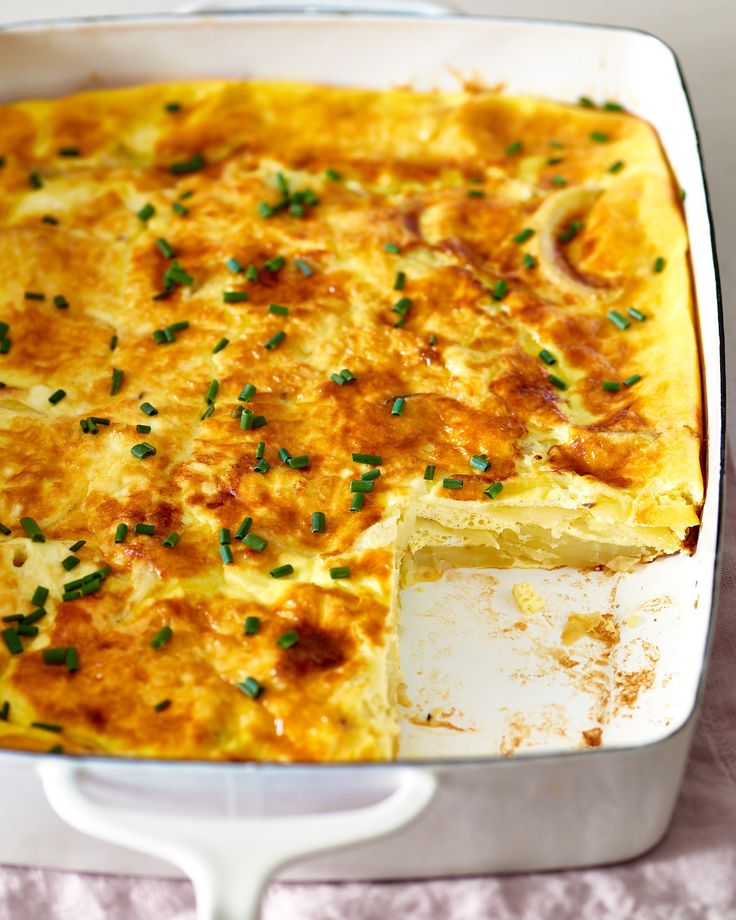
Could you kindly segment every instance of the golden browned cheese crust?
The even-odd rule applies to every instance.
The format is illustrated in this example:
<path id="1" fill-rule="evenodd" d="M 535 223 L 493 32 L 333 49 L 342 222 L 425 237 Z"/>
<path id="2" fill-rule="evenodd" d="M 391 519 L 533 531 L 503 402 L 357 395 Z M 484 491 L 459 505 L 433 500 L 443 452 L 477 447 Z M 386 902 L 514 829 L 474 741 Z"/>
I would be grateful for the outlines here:
<path id="1" fill-rule="evenodd" d="M 700 378 L 685 230 L 676 188 L 653 129 L 631 115 L 484 92 L 445 94 L 348 90 L 291 84 L 196 82 L 92 93 L 0 107 L 0 425 L 3 470 L 0 602 L 2 616 L 29 615 L 37 585 L 50 589 L 41 619 L 7 621 L 0 656 L 0 746 L 195 759 L 338 760 L 388 758 L 395 751 L 396 561 L 414 517 L 431 521 L 439 541 L 496 526 L 500 533 L 565 509 L 565 533 L 590 565 L 676 552 L 697 522 L 702 495 Z M 350 489 L 373 466 L 352 460 L 355 452 L 381 456 L 380 475 L 366 494 Z M 267 545 L 259 552 L 234 536 L 246 516 Z M 88 595 L 63 586 L 109 565 Z M 33 542 L 19 522 L 26 516 L 38 523 L 46 542 Z M 50 665 L 43 651 L 71 648 L 77 656 Z M 563 564 L 561 556 L 519 558 L 519 564 Z M 325 514 L 325 532 L 312 532 L 312 512 Z M 130 451 L 144 441 L 156 450 L 141 460 Z M 172 635 L 157 649 L 151 640 L 166 626 Z M 260 620 L 258 634 L 243 634 L 248 617 Z M 290 467 L 277 452 L 309 458 Z M 140 522 L 155 525 L 155 535 L 133 532 Z M 174 549 L 161 542 L 171 531 L 180 535 Z M 110 392 L 115 370 L 124 372 L 117 393 Z M 349 567 L 349 578 L 332 578 L 334 567 Z M 120 523 L 129 527 L 123 543 L 114 541 Z M 61 562 L 71 554 L 81 562 L 67 571 Z"/>

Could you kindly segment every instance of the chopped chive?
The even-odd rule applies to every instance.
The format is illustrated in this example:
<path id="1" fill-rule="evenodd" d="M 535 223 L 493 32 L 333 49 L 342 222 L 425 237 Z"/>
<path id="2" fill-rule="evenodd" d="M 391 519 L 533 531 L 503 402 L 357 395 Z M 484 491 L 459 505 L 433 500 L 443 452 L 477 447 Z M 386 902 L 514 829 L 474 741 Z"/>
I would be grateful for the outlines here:
<path id="1" fill-rule="evenodd" d="M 167 644 L 171 639 L 173 635 L 173 631 L 171 627 L 165 624 L 152 638 L 150 644 L 153 649 L 158 650 Z"/>
<path id="2" fill-rule="evenodd" d="M 249 531 L 252 524 L 252 517 L 246 517 L 238 528 L 235 534 L 235 539 L 243 540 Z"/>
<path id="3" fill-rule="evenodd" d="M 243 631 L 244 635 L 248 635 L 250 636 L 258 634 L 261 622 L 259 617 L 255 616 L 249 616 L 245 618 Z"/>
<path id="4" fill-rule="evenodd" d="M 109 347 L 111 351 L 114 351 L 117 346 L 118 342 L 118 336 L 116 335 L 112 335 L 110 340 Z"/>
<path id="5" fill-rule="evenodd" d="M 44 543 L 46 540 L 45 535 L 35 520 L 30 517 L 21 517 L 20 522 L 21 526 L 32 542 Z"/>
<path id="6" fill-rule="evenodd" d="M 558 187 L 563 187 L 567 185 L 567 181 L 564 177 L 559 175 L 554 175 L 551 180 L 552 184 Z"/>
<path id="7" fill-rule="evenodd" d="M 160 701 L 154 705 L 154 711 L 158 712 L 162 712 L 168 709 L 171 705 L 171 700 L 167 698 Z"/>
<path id="8" fill-rule="evenodd" d="M 154 524 L 140 522 L 135 524 L 134 531 L 136 534 L 149 535 L 155 535 L 156 531 L 156 528 Z"/>
<path id="9" fill-rule="evenodd" d="M 373 491 L 374 483 L 372 480 L 366 481 L 362 480 L 353 480 L 350 484 L 350 493 L 368 493 Z"/>
<path id="10" fill-rule="evenodd" d="M 23 646 L 15 628 L 11 627 L 3 630 L 1 634 L 3 640 L 8 650 L 12 654 L 19 654 L 23 652 Z"/>
<path id="11" fill-rule="evenodd" d="M 24 621 L 24 614 L 13 614 L 11 615 L 7 615 L 2 617 L 2 621 L 6 623 L 20 623 Z"/>
<path id="12" fill-rule="evenodd" d="M 436 469 L 435 465 L 427 465 L 423 475 L 423 479 L 427 481 L 433 481 L 435 477 Z"/>
<path id="13" fill-rule="evenodd" d="M 360 478 L 364 481 L 372 481 L 377 479 L 381 477 L 381 472 L 379 468 L 374 468 L 362 474 Z"/>
<path id="14" fill-rule="evenodd" d="M 170 101 L 172 102 L 167 102 L 164 106 L 165 111 L 169 113 L 176 113 L 180 111 L 182 107 L 181 103 L 174 101 Z"/>
<path id="15" fill-rule="evenodd" d="M 253 467 L 255 473 L 266 474 L 270 468 L 270 463 L 261 457 Z"/>
<path id="16" fill-rule="evenodd" d="M 87 432 L 96 435 L 99 429 L 96 424 L 91 418 L 86 418 L 87 428 Z"/>
<path id="17" fill-rule="evenodd" d="M 0 524 L 0 534 L 6 535 L 6 536 L 11 534 L 12 530 L 5 525 L 1 523 Z"/>
<path id="18" fill-rule="evenodd" d="M 382 465 L 383 459 L 380 455 L 376 455 L 361 453 L 353 453 L 352 458 L 353 462 L 374 466 L 378 466 Z"/>
<path id="19" fill-rule="evenodd" d="M 290 564 L 285 564 L 270 570 L 269 575 L 276 580 L 294 573 L 294 567 Z"/>
<path id="20" fill-rule="evenodd" d="M 30 723 L 32 727 L 49 732 L 60 733 L 63 731 L 63 727 L 59 725 L 51 723 L 47 723 L 38 721 L 35 721 Z"/>
<path id="21" fill-rule="evenodd" d="M 402 416 L 404 411 L 406 402 L 405 398 L 401 397 L 397 397 L 394 402 L 391 411 L 391 416 Z"/>
<path id="22" fill-rule="evenodd" d="M 288 466 L 293 469 L 301 469 L 305 468 L 309 466 L 310 460 L 308 455 L 300 455 L 296 457 L 291 457 L 286 461 Z"/>
<path id="23" fill-rule="evenodd" d="M 521 152 L 523 145 L 522 140 L 516 140 L 509 145 L 506 149 L 506 153 L 511 156 L 513 156 Z"/>
<path id="24" fill-rule="evenodd" d="M 73 555 L 69 555 L 63 559 L 61 563 L 63 567 L 66 571 L 70 571 L 74 568 L 79 564 L 81 560 L 77 557 Z"/>
<path id="25" fill-rule="evenodd" d="M 141 411 L 148 416 L 154 416 L 158 414 L 158 410 L 149 402 L 145 402 L 140 405 Z"/>
<path id="26" fill-rule="evenodd" d="M 603 105 L 603 110 L 611 112 L 620 112 L 624 111 L 624 107 L 619 103 L 612 101 L 606 101 Z"/>
<path id="27" fill-rule="evenodd" d="M 165 238 L 161 238 L 156 239 L 156 244 L 159 250 L 166 259 L 174 259 L 177 254 Z"/>
<path id="28" fill-rule="evenodd" d="M 328 168 L 325 172 L 325 176 L 329 179 L 333 181 L 339 181 L 343 179 L 343 175 L 337 170 L 333 168 Z"/>
<path id="29" fill-rule="evenodd" d="M 412 300 L 407 297 L 402 297 L 398 300 L 397 300 L 391 308 L 392 312 L 399 314 L 402 318 L 407 315 L 413 304 Z"/>
<path id="30" fill-rule="evenodd" d="M 462 479 L 451 477 L 447 477 L 442 479 L 442 486 L 447 489 L 457 490 L 463 488 L 464 483 Z"/>
<path id="31" fill-rule="evenodd" d="M 84 578 L 78 578 L 64 584 L 63 587 L 64 591 L 74 591 L 83 586 L 84 582 Z"/>
<path id="32" fill-rule="evenodd" d="M 609 140 L 609 135 L 603 132 L 595 131 L 591 132 L 589 136 L 591 140 L 597 143 L 607 143 Z"/>
<path id="33" fill-rule="evenodd" d="M 223 336 L 216 344 L 212 350 L 212 354 L 216 354 L 223 350 L 229 343 L 229 339 Z"/>
<path id="34" fill-rule="evenodd" d="M 3 337 L 0 341 L 0 354 L 7 354 L 10 350 L 12 343 L 11 339 L 7 337 Z"/>
<path id="35" fill-rule="evenodd" d="M 264 269 L 272 273 L 279 271 L 286 264 L 286 259 L 280 256 L 276 256 L 264 262 Z"/>
<path id="36" fill-rule="evenodd" d="M 385 251 L 395 254 L 400 253 L 400 247 L 393 243 L 386 243 L 383 247 Z"/>
<path id="37" fill-rule="evenodd" d="M 306 262 L 299 258 L 295 258 L 295 264 L 299 270 L 304 276 L 308 277 L 313 275 L 313 270 L 311 266 Z"/>
<path id="38" fill-rule="evenodd" d="M 631 324 L 618 310 L 610 310 L 607 315 L 610 321 L 620 330 L 625 330 L 629 328 Z"/>
<path id="39" fill-rule="evenodd" d="M 258 270 L 257 266 L 253 264 L 249 264 L 245 272 L 246 278 L 249 282 L 258 282 L 259 278 Z"/>
<path id="40" fill-rule="evenodd" d="M 527 227 L 522 230 L 513 237 L 513 242 L 518 244 L 522 244 L 528 240 L 534 235 L 535 231 L 531 228 Z"/>
<path id="41" fill-rule="evenodd" d="M 581 220 L 572 220 L 558 233 L 557 237 L 558 241 L 564 243 L 568 243 L 579 234 L 583 227 Z"/>
<path id="42" fill-rule="evenodd" d="M 560 157 L 551 157 L 547 159 L 547 165 L 558 165 L 564 162 L 564 158 Z"/>
<path id="43" fill-rule="evenodd" d="M 69 551 L 73 553 L 77 552 L 80 549 L 86 544 L 86 540 L 78 540 L 71 546 Z"/>
<path id="44" fill-rule="evenodd" d="M 330 568 L 329 572 L 331 579 L 340 579 L 349 578 L 351 575 L 351 569 L 346 566 L 339 566 Z"/>
<path id="45" fill-rule="evenodd" d="M 216 397 L 219 389 L 219 381 L 216 379 L 212 379 L 209 384 L 205 396 L 205 401 L 208 403 L 214 403 Z"/>
<path id="46" fill-rule="evenodd" d="M 679 198 L 682 203 L 686 200 L 686 191 L 684 188 L 680 188 L 679 191 Z"/>
<path id="47" fill-rule="evenodd" d="M 485 192 L 480 189 L 468 189 L 466 193 L 467 197 L 476 198 L 485 198 Z"/>
<path id="48" fill-rule="evenodd" d="M 80 590 L 67 590 L 62 595 L 62 601 L 68 601 L 77 599 L 81 597 L 82 595 Z"/>
<path id="49" fill-rule="evenodd" d="M 48 597 L 49 589 L 40 585 L 35 589 L 31 599 L 31 603 L 33 606 L 42 607 Z"/>
<path id="50" fill-rule="evenodd" d="M 89 433 L 90 430 L 89 421 L 85 418 L 80 419 L 80 426 L 83 433 Z"/>
<path id="51" fill-rule="evenodd" d="M 437 341 L 437 337 L 435 334 L 431 334 L 428 339 L 428 343 L 430 347 L 432 347 L 436 345 Z"/>
<path id="52" fill-rule="evenodd" d="M 53 302 L 57 309 L 67 309 L 69 305 L 68 301 L 65 296 L 58 294 L 53 297 Z"/>
<path id="53" fill-rule="evenodd" d="M 299 640 L 299 634 L 294 630 L 290 630 L 283 634 L 276 640 L 276 644 L 283 649 L 287 650 L 297 644 Z M 273 576 L 273 571 L 271 573 Z"/>
<path id="54" fill-rule="evenodd" d="M 171 324 L 166 329 L 175 333 L 189 329 L 189 321 L 178 321 Z"/>
<path id="55" fill-rule="evenodd" d="M 111 390 L 110 391 L 111 395 L 116 395 L 120 390 L 124 375 L 124 371 L 119 369 L 113 369 L 112 374 Z"/>
<path id="56" fill-rule="evenodd" d="M 31 613 L 24 616 L 22 619 L 23 625 L 31 625 L 41 620 L 47 615 L 47 611 L 43 607 L 39 607 Z"/>
<path id="57" fill-rule="evenodd" d="M 151 203 L 147 203 L 137 212 L 137 216 L 141 221 L 146 222 L 154 216 L 156 212 L 155 208 Z"/>
<path id="58" fill-rule="evenodd" d="M 399 271 L 396 275 L 394 285 L 394 290 L 402 290 L 405 288 L 406 280 L 406 275 L 404 271 Z"/>
<path id="59" fill-rule="evenodd" d="M 347 368 L 343 368 L 340 372 L 340 375 L 346 383 L 349 383 L 357 381 L 357 377 Z"/>
<path id="60" fill-rule="evenodd" d="M 261 696 L 265 689 L 263 685 L 258 682 L 254 677 L 248 676 L 244 681 L 236 683 L 236 687 L 242 691 L 245 695 L 254 700 Z"/>
<path id="61" fill-rule="evenodd" d="M 490 499 L 494 499 L 501 492 L 503 488 L 503 484 L 500 482 L 495 482 L 486 489 L 484 490 L 484 494 Z"/>
<path id="62" fill-rule="evenodd" d="M 537 264 L 536 259 L 531 254 L 527 253 L 523 255 L 523 264 L 525 268 L 530 269 L 534 269 Z"/>
<path id="63" fill-rule="evenodd" d="M 632 307 L 627 311 L 630 316 L 640 322 L 644 322 L 647 318 L 645 314 L 636 308 Z"/>
<path id="64" fill-rule="evenodd" d="M 197 153 L 188 159 L 171 164 L 170 169 L 171 173 L 177 175 L 182 175 L 201 170 L 205 165 L 205 160 L 201 153 Z"/>
<path id="65" fill-rule="evenodd" d="M 24 294 L 24 299 L 31 301 L 41 301 L 45 300 L 45 294 L 41 292 L 26 291 Z"/>
<path id="66" fill-rule="evenodd" d="M 44 183 L 40 176 L 37 172 L 30 172 L 28 178 L 29 183 L 32 189 L 38 190 L 43 187 Z"/>
<path id="67" fill-rule="evenodd" d="M 249 295 L 247 291 L 241 291 L 229 290 L 223 292 L 222 297 L 224 303 L 238 303 L 248 301 Z"/>
<path id="68" fill-rule="evenodd" d="M 87 596 L 94 593 L 100 589 L 101 585 L 101 579 L 95 579 L 83 585 L 80 591 L 81 596 Z"/>
<path id="69" fill-rule="evenodd" d="M 240 426 L 241 430 L 251 430 L 253 426 L 254 412 L 249 408 L 244 408 L 240 416 Z"/>
<path id="70" fill-rule="evenodd" d="M 184 217 L 189 214 L 189 209 L 184 205 L 177 201 L 172 204 L 172 210 L 180 216 Z"/>
<path id="71" fill-rule="evenodd" d="M 497 301 L 503 300 L 508 291 L 508 287 L 507 282 L 503 279 L 498 279 L 495 283 L 492 292 L 493 299 Z"/>
<path id="72" fill-rule="evenodd" d="M 32 638 L 37 636 L 40 630 L 34 625 L 24 623 L 20 623 L 15 627 L 16 631 L 19 636 Z"/>
<path id="73" fill-rule="evenodd" d="M 163 546 L 168 549 L 172 549 L 176 547 L 181 536 L 176 532 L 170 532 L 167 536 L 162 542 Z"/>
<path id="74" fill-rule="evenodd" d="M 539 353 L 539 358 L 546 364 L 551 366 L 555 364 L 557 359 L 550 351 L 546 349 L 542 349 Z"/>
<path id="75" fill-rule="evenodd" d="M 365 498 L 365 493 L 361 492 L 358 492 L 353 494 L 353 495 L 350 507 L 350 512 L 356 512 L 361 510 L 363 506 Z"/>
<path id="76" fill-rule="evenodd" d="M 290 459 L 292 455 L 290 453 L 286 448 L 280 448 L 278 452 L 279 458 L 285 463 Z"/>
<path id="77" fill-rule="evenodd" d="M 562 379 L 558 376 L 554 374 L 549 374 L 547 378 L 549 382 L 557 388 L 561 390 L 565 390 L 568 388 L 568 384 Z"/>
<path id="78" fill-rule="evenodd" d="M 46 224 L 53 225 L 58 225 L 59 222 L 57 218 L 52 215 L 44 215 L 42 218 L 42 222 Z"/>
<path id="79" fill-rule="evenodd" d="M 279 315 L 283 316 L 288 315 L 289 311 L 287 307 L 282 305 L 274 304 L 269 304 L 268 308 L 268 312 L 275 315 Z"/>
<path id="80" fill-rule="evenodd" d="M 229 545 L 220 545 L 220 553 L 222 560 L 224 564 L 231 564 L 235 561 L 231 549 Z"/>
<path id="81" fill-rule="evenodd" d="M 48 397 L 48 401 L 52 404 L 56 404 L 63 400 L 67 394 L 63 389 L 58 389 Z"/>
<path id="82" fill-rule="evenodd" d="M 612 163 L 608 168 L 608 173 L 614 174 L 620 171 L 625 166 L 624 161 L 618 160 Z"/>
<path id="83" fill-rule="evenodd" d="M 655 261 L 653 265 L 653 271 L 656 273 L 661 273 L 664 269 L 667 261 L 663 257 L 659 256 Z"/>
<path id="84" fill-rule="evenodd" d="M 257 552 L 262 552 L 268 544 L 268 541 L 262 537 L 254 533 L 249 532 L 243 537 L 242 542 L 251 549 Z"/>
<path id="85" fill-rule="evenodd" d="M 258 214 L 262 217 L 266 219 L 272 217 L 275 212 L 273 208 L 269 204 L 265 202 L 260 202 L 257 207 Z"/>
<path id="86" fill-rule="evenodd" d="M 481 472 L 486 472 L 491 465 L 491 462 L 487 459 L 485 455 L 476 455 L 471 458 L 470 463 L 471 467 L 480 471 Z"/>
<path id="87" fill-rule="evenodd" d="M 313 512 L 311 516 L 311 529 L 312 533 L 324 533 L 326 529 L 326 520 L 324 512 Z"/>
<path id="88" fill-rule="evenodd" d="M 150 425 L 144 424 L 136 424 L 136 433 L 146 434 L 150 433 L 152 429 Z"/>
<path id="89" fill-rule="evenodd" d="M 229 528 L 219 528 L 219 541 L 220 545 L 231 544 L 231 532 Z"/>
<path id="90" fill-rule="evenodd" d="M 578 100 L 579 105 L 586 108 L 594 108 L 595 104 L 591 98 L 587 96 L 580 96 Z"/>
<path id="91" fill-rule="evenodd" d="M 210 417 L 214 413 L 215 409 L 215 404 L 209 403 L 206 408 L 200 417 L 200 420 L 203 421 Z"/>
<path id="92" fill-rule="evenodd" d="M 128 524 L 122 522 L 117 525 L 115 532 L 114 541 L 117 544 L 124 543 L 126 539 L 128 530 Z"/>
<path id="93" fill-rule="evenodd" d="M 10 711 L 10 704 L 7 700 L 3 702 L 2 707 L 0 707 L 0 721 L 5 721 L 6 723 L 9 719 Z"/>
<path id="94" fill-rule="evenodd" d="M 330 374 L 330 379 L 339 386 L 343 386 L 346 382 L 344 378 L 340 375 L 336 373 Z"/>
<path id="95" fill-rule="evenodd" d="M 265 442 L 261 441 L 257 444 L 255 455 L 256 459 L 260 460 L 264 458 L 265 448 L 266 447 Z"/>
<path id="96" fill-rule="evenodd" d="M 286 335 L 285 331 L 281 330 L 274 334 L 264 345 L 265 348 L 269 350 L 273 350 L 277 348 L 281 343 L 285 339 Z"/>
<path id="97" fill-rule="evenodd" d="M 256 387 L 251 384 L 246 384 L 243 388 L 238 398 L 239 401 L 250 402 L 252 399 L 256 392 Z"/>
<path id="98" fill-rule="evenodd" d="M 643 378 L 638 374 L 634 374 L 628 378 L 623 381 L 625 386 L 628 388 L 632 386 L 638 382 Z"/>
<path id="99" fill-rule="evenodd" d="M 79 667 L 79 660 L 77 648 L 74 646 L 69 646 L 66 650 L 65 663 L 67 672 L 72 673 L 77 671 Z"/>
<path id="100" fill-rule="evenodd" d="M 609 392 L 615 392 L 620 391 L 622 385 L 618 382 L 614 381 L 603 381 L 602 386 L 602 390 Z"/>

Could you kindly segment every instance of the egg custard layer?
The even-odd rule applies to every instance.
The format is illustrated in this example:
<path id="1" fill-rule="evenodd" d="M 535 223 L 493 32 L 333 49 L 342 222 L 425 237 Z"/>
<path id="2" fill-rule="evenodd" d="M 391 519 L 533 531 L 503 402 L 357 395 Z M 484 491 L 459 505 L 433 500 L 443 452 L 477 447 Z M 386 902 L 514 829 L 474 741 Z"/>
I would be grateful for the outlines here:
<path id="1" fill-rule="evenodd" d="M 324 761 L 392 758 L 397 745 L 398 574 L 463 564 L 624 568 L 692 545 L 702 499 L 700 382 L 685 225 L 669 168 L 652 127 L 620 110 L 566 105 L 484 91 L 448 94 L 327 88 L 307 85 L 208 81 L 99 92 L 0 106 L 0 435 L 2 466 L 0 561 L 0 746 L 38 751 L 231 760 Z"/>

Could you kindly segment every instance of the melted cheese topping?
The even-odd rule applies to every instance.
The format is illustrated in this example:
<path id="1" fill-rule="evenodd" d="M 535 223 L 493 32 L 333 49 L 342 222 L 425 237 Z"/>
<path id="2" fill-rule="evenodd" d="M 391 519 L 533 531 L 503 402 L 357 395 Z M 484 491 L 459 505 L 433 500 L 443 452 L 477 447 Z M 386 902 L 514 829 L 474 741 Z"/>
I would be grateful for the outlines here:
<path id="1" fill-rule="evenodd" d="M 702 498 L 700 381 L 684 223 L 668 167 L 652 127 L 631 116 L 491 93 L 376 92 L 273 83 L 201 82 L 90 93 L 0 107 L 0 372 L 1 520 L 11 532 L 0 538 L 0 605 L 4 616 L 30 615 L 36 585 L 50 590 L 36 623 L 8 622 L 0 655 L 1 746 L 165 757 L 273 760 L 347 760 L 391 757 L 396 745 L 398 559 L 405 550 L 417 564 L 600 565 L 621 568 L 680 548 L 697 521 Z M 381 455 L 380 474 L 358 510 L 351 483 L 372 467 L 352 460 L 354 452 Z M 104 566 L 111 572 L 86 595 L 62 587 Z M 268 545 L 259 552 L 234 538 L 245 516 Z M 67 665 L 45 663 L 43 650 L 76 648 Z M 33 542 L 19 524 L 23 516 L 36 520 L 46 542 Z M 221 555 L 220 528 L 230 529 L 232 564 Z M 68 571 L 61 565 L 78 539 L 80 565 Z M 292 467 L 279 458 L 280 447 L 309 461 Z M 139 460 L 130 450 L 143 441 L 157 452 Z M 325 514 L 326 531 L 312 532 L 312 512 Z M 173 634 L 159 649 L 150 642 L 167 625 Z M 87 434 L 79 420 L 110 419 Z M 298 642 L 285 649 L 276 640 L 295 631 Z M 261 629 L 245 636 L 244 621 L 256 617 Z M 110 392 L 114 370 L 124 371 L 118 393 Z M 161 542 L 172 530 L 181 536 L 173 550 Z M 294 572 L 275 579 L 269 572 L 288 563 Z M 154 524 L 155 535 L 134 533 L 138 523 Z M 256 388 L 249 402 L 237 398 L 247 383 Z M 114 542 L 119 523 L 129 526 L 125 542 Z M 334 567 L 349 567 L 350 578 L 332 578 Z M 264 688 L 254 700 L 242 688 Z"/>

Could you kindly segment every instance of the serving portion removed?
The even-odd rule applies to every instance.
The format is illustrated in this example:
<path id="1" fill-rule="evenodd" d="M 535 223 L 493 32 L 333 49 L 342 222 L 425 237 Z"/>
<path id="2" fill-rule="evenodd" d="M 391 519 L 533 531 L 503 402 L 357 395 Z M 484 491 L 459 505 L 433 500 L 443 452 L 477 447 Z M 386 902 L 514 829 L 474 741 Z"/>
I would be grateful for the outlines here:
<path id="1" fill-rule="evenodd" d="M 172 758 L 295 761 L 389 759 L 397 747 L 399 583 L 432 576 L 452 565 L 622 570 L 694 546 L 702 500 L 700 375 L 685 227 L 677 189 L 653 128 L 615 106 L 569 105 L 475 89 L 450 94 L 342 89 L 299 84 L 202 81 L 96 92 L 0 107 L 0 434 L 5 469 L 0 511 L 1 614 L 0 747 Z"/>

